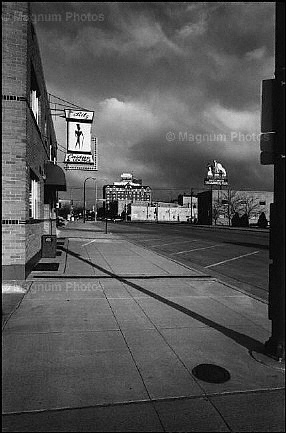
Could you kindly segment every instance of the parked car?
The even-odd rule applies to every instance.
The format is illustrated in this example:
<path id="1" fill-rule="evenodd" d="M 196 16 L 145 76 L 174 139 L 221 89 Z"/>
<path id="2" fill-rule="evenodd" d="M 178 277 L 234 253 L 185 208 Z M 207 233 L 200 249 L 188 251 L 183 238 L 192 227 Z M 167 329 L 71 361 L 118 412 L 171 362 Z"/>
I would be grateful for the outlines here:
<path id="1" fill-rule="evenodd" d="M 124 220 L 120 217 L 117 217 L 113 218 L 113 222 L 115 222 L 113 223 L 122 221 Z"/>

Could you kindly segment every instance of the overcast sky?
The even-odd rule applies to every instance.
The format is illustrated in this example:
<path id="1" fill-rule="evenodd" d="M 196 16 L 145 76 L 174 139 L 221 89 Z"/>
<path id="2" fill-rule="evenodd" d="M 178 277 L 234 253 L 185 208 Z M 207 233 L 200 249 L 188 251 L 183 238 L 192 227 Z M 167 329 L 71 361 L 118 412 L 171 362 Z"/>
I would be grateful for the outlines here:
<path id="1" fill-rule="evenodd" d="M 106 3 L 96 2 L 38 2 L 31 3 L 48 92 L 95 112 L 93 131 L 99 142 L 99 170 L 95 175 L 101 184 L 119 180 L 121 172 L 131 172 L 153 188 L 174 189 L 173 198 L 180 192 L 188 192 L 191 187 L 202 189 L 207 163 L 216 158 L 227 169 L 230 186 L 234 189 L 264 190 L 271 191 L 273 187 L 273 166 L 260 166 L 260 123 L 261 81 L 274 76 L 274 2 L 175 2 Z M 90 173 L 69 171 L 67 175 L 68 186 L 79 186 Z M 55 123 L 59 143 L 65 147 L 65 120 L 58 117 Z M 65 154 L 59 153 L 59 161 L 63 160 Z"/>

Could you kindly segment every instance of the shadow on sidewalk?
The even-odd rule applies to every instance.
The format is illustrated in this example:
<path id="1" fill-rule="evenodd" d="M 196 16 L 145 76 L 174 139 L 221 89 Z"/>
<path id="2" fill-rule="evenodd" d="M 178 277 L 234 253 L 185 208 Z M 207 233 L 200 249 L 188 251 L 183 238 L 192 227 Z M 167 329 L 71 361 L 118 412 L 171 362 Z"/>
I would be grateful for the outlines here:
<path id="1" fill-rule="evenodd" d="M 85 259 L 78 254 L 67 249 L 63 247 L 60 248 L 70 255 L 75 257 L 80 260 L 103 272 L 110 277 L 115 279 L 161 302 L 183 313 L 220 332 L 240 345 L 245 348 L 250 352 L 254 351 L 260 353 L 264 353 L 264 344 L 246 335 L 245 335 L 221 325 L 203 316 L 180 305 L 172 301 L 150 291 L 128 280 L 138 277 L 121 277 L 86 259 Z M 89 278 L 93 278 L 90 275 Z M 95 278 L 101 278 L 100 276 Z"/>

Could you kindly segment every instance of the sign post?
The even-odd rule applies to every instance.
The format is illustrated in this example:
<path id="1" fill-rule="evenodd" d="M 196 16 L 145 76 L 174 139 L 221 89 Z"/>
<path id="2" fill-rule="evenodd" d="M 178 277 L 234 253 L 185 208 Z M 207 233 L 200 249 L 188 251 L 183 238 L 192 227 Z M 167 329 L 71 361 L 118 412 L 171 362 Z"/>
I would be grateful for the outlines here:
<path id="1" fill-rule="evenodd" d="M 265 354 L 273 358 L 277 361 L 285 360 L 285 3 L 281 2 L 276 2 L 275 45 L 275 79 L 269 83 L 263 84 L 262 105 L 262 122 L 261 129 L 262 133 L 261 142 L 261 164 L 265 165 L 274 164 L 274 202 L 271 206 L 270 225 L 270 248 L 269 281 L 269 318 L 272 322 L 272 330 L 270 339 L 265 344 Z"/>

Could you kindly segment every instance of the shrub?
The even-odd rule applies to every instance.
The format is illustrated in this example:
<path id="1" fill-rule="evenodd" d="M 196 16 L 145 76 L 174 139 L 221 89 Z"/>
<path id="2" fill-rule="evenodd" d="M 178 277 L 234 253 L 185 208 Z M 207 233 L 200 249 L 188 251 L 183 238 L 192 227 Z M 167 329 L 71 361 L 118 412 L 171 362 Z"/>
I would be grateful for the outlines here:
<path id="1" fill-rule="evenodd" d="M 240 226 L 243 227 L 249 227 L 249 219 L 247 214 L 244 214 L 240 219 Z"/>
<path id="2" fill-rule="evenodd" d="M 239 227 L 240 225 L 240 218 L 238 212 L 236 212 L 233 216 L 231 220 L 231 225 L 234 227 Z"/>
<path id="3" fill-rule="evenodd" d="M 268 222 L 264 212 L 262 212 L 259 217 L 257 223 L 258 227 L 262 228 L 266 228 L 268 224 Z"/>

